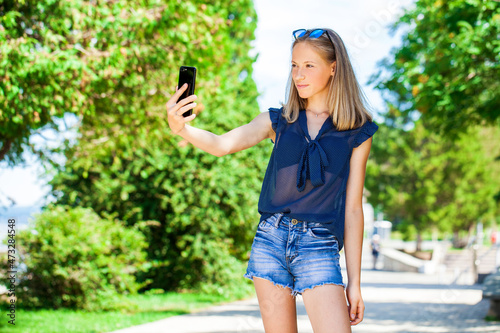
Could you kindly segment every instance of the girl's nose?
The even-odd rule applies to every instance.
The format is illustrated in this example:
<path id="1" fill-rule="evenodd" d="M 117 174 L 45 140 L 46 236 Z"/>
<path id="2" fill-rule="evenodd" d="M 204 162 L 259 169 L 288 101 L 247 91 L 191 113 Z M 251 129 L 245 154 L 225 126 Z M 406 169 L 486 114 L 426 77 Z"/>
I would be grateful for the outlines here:
<path id="1" fill-rule="evenodd" d="M 304 74 L 303 76 L 302 71 L 298 70 L 295 73 L 294 78 L 296 81 L 301 80 L 305 79 L 304 78 Z"/>

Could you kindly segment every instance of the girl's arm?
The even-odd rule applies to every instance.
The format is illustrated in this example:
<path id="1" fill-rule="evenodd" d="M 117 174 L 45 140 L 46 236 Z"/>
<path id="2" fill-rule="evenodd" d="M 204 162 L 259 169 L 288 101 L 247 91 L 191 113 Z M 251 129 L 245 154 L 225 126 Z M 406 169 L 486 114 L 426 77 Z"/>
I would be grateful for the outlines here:
<path id="1" fill-rule="evenodd" d="M 234 129 L 222 135 L 217 135 L 210 132 L 187 125 L 187 123 L 193 120 L 196 116 L 195 114 L 185 118 L 181 115 L 186 111 L 196 106 L 196 94 L 177 102 L 178 99 L 187 87 L 186 84 L 177 91 L 167 103 L 168 122 L 173 133 L 179 135 L 197 147 L 215 156 L 222 156 L 243 150 L 253 146 L 265 139 L 270 138 L 274 140 L 275 135 L 268 112 L 261 113 L 257 116 L 249 123 Z"/>
<path id="2" fill-rule="evenodd" d="M 361 296 L 360 285 L 361 261 L 364 226 L 364 219 L 362 207 L 362 200 L 366 166 L 373 138 L 369 138 L 358 147 L 353 149 L 353 151 L 350 162 L 350 172 L 347 184 L 346 195 L 345 229 L 344 236 L 344 240 L 347 271 L 348 277 L 347 296 L 349 303 L 349 311 L 351 318 L 351 324 L 355 325 L 362 321 L 364 313 L 364 304 Z"/>

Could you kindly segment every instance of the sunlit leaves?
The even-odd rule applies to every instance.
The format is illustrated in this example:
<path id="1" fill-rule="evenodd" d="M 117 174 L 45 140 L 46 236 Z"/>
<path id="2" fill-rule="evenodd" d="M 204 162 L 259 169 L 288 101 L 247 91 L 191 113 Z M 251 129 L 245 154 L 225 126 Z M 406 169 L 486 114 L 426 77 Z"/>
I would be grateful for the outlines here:
<path id="1" fill-rule="evenodd" d="M 392 221 L 399 230 L 415 230 L 420 233 L 431 230 L 454 232 L 468 229 L 480 220 L 486 224 L 492 223 L 499 211 L 496 196 L 500 184 L 499 165 L 494 159 L 500 152 L 500 144 L 494 138 L 500 134 L 499 129 L 487 128 L 470 130 L 456 141 L 452 141 L 430 130 L 421 118 L 412 130 L 407 131 L 384 125 L 380 126 L 380 134 L 372 147 L 372 157 L 367 170 L 366 186 L 370 193 L 370 201 L 385 213 L 385 219 Z"/>
<path id="2" fill-rule="evenodd" d="M 116 221 L 111 218 L 101 218 L 90 209 L 50 206 L 42 213 L 37 215 L 28 228 L 18 235 L 20 243 L 19 251 L 24 269 L 19 272 L 20 282 L 18 291 L 19 302 L 25 307 L 39 307 L 56 309 L 64 307 L 91 310 L 107 310 L 121 307 L 115 298 L 121 294 L 135 293 L 142 286 L 135 281 L 132 274 L 143 269 L 146 262 L 146 243 L 144 235 L 135 228 L 126 228 L 121 221 Z"/>
<path id="3" fill-rule="evenodd" d="M 416 2 L 415 8 L 407 11 L 395 25 L 400 27 L 410 24 L 409 32 L 404 36 L 402 46 L 394 51 L 391 61 L 386 60 L 382 64 L 389 74 L 385 78 L 380 71 L 370 79 L 381 89 L 389 90 L 385 99 L 398 106 L 403 114 L 408 115 L 419 109 L 432 129 L 453 139 L 469 127 L 485 122 L 498 125 L 500 118 L 500 100 L 498 95 L 500 71 L 500 7 L 497 1 L 465 1 L 461 0 L 443 1 L 420 0 Z"/>

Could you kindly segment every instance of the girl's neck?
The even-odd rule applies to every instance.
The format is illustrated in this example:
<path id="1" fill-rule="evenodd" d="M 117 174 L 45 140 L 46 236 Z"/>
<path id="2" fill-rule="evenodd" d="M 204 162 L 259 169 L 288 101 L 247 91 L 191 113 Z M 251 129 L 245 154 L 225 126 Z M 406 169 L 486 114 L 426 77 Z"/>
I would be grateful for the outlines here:
<path id="1" fill-rule="evenodd" d="M 315 103 L 309 99 L 307 103 L 306 110 L 308 112 L 316 116 L 317 117 L 321 115 L 329 115 L 329 109 L 325 102 L 323 101 L 319 101 Z"/>
<path id="2" fill-rule="evenodd" d="M 317 118 L 324 118 L 329 116 L 329 111 L 317 112 L 310 110 L 306 108 L 306 113 L 308 113 Z"/>

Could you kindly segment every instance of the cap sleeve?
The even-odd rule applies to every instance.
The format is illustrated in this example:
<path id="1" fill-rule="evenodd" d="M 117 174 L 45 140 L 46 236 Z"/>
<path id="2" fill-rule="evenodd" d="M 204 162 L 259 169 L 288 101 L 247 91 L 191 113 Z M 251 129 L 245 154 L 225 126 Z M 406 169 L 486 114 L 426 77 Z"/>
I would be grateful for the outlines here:
<path id="1" fill-rule="evenodd" d="M 354 141 L 354 148 L 358 147 L 359 146 L 365 141 L 371 137 L 372 137 L 374 133 L 378 130 L 378 124 L 377 126 L 374 122 L 368 121 L 365 122 L 365 123 L 357 134 Z"/>
<path id="2" fill-rule="evenodd" d="M 273 108 L 269 108 L 269 115 L 272 123 L 272 127 L 275 133 L 276 132 L 277 132 L 278 123 L 282 112 L 282 109 Z"/>

